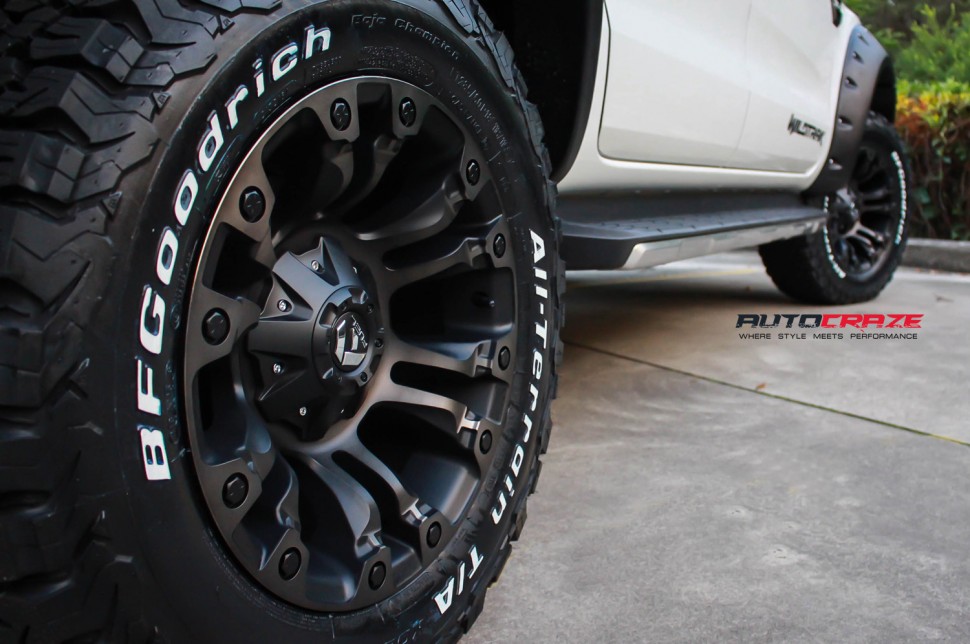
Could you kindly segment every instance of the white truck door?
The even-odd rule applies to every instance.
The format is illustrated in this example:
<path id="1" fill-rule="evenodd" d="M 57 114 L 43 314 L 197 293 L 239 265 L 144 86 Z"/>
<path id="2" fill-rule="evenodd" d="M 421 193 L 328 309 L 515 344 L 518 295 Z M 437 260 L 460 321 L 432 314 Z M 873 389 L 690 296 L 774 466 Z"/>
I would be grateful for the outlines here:
<path id="1" fill-rule="evenodd" d="M 745 44 L 751 0 L 606 0 L 611 33 L 608 75 L 599 143 L 600 154 L 608 158 L 659 163 L 730 167 L 743 131 L 749 96 L 749 82 L 745 65 Z"/>
<path id="2" fill-rule="evenodd" d="M 841 28 L 834 25 L 831 0 L 752 0 L 747 39 L 747 67 L 749 72 L 751 96 L 744 131 L 732 163 L 733 167 L 796 173 L 807 172 L 823 159 L 830 147 L 846 44 L 850 29 L 845 23 Z"/>

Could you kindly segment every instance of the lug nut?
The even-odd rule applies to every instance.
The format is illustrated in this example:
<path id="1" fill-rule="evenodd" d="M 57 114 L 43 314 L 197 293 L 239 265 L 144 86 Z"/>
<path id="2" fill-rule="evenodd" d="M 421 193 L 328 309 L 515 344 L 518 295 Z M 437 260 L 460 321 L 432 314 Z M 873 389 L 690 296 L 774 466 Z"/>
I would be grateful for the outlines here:
<path id="1" fill-rule="evenodd" d="M 493 246 L 494 253 L 497 258 L 502 258 L 506 251 L 507 246 L 505 237 L 501 234 L 496 236 L 494 241 Z"/>
<path id="2" fill-rule="evenodd" d="M 351 122 L 351 110 L 349 105 L 344 99 L 338 99 L 332 104 L 331 113 L 331 118 L 333 126 L 339 131 L 343 131 L 347 129 Z"/>
<path id="3" fill-rule="evenodd" d="M 376 349 L 380 349 L 383 348 L 384 344 L 383 340 L 380 338 L 376 338 L 374 341 L 374 345 Z"/>
<path id="4" fill-rule="evenodd" d="M 360 374 L 360 379 L 362 383 L 366 383 L 368 380 L 368 374 L 365 372 Z"/>
<path id="5" fill-rule="evenodd" d="M 321 270 L 321 266 L 319 262 L 315 260 L 313 260 L 310 265 L 312 270 L 316 272 L 318 272 Z"/>
<path id="6" fill-rule="evenodd" d="M 285 312 L 289 311 L 291 306 L 289 302 L 282 299 L 278 301 L 277 305 L 278 311 Z"/>
<path id="7" fill-rule="evenodd" d="M 432 548 L 436 547 L 440 541 L 442 531 L 439 523 L 435 521 L 429 528 L 426 537 L 428 546 Z"/>
<path id="8" fill-rule="evenodd" d="M 229 477 L 224 485 L 223 494 L 223 499 L 226 506 L 232 509 L 237 508 L 242 505 L 248 495 L 248 482 L 244 476 L 240 474 L 234 474 Z"/>
<path id="9" fill-rule="evenodd" d="M 489 452 L 492 445 L 492 436 L 491 432 L 486 430 L 481 436 L 479 445 L 481 450 L 483 454 L 487 454 Z"/>
<path id="10" fill-rule="evenodd" d="M 469 184 L 474 186 L 479 182 L 481 174 L 480 165 L 474 160 L 468 162 L 466 169 L 466 177 Z"/>
<path id="11" fill-rule="evenodd" d="M 259 220 L 265 213 L 266 202 L 263 194 L 257 187 L 249 187 L 243 193 L 240 199 L 240 210 L 243 217 L 248 222 L 253 223 Z"/>
<path id="12" fill-rule="evenodd" d="M 301 566 L 301 553 L 295 548 L 291 548 L 284 553 L 280 560 L 279 567 L 280 576 L 285 580 L 289 580 L 295 577 Z"/>
<path id="13" fill-rule="evenodd" d="M 280 363 L 274 363 L 273 368 L 273 373 L 277 375 L 278 375 L 282 374 L 284 370 L 284 366 Z"/>
<path id="14" fill-rule="evenodd" d="M 499 367 L 503 370 L 508 369 L 510 362 L 510 351 L 507 347 L 503 347 L 499 354 Z"/>
<path id="15" fill-rule="evenodd" d="M 368 578 L 369 584 L 372 589 L 376 590 L 382 586 L 386 578 L 386 565 L 382 562 L 378 562 L 372 567 Z"/>
<path id="16" fill-rule="evenodd" d="M 307 407 L 304 406 L 299 408 L 299 415 L 304 418 L 307 414 Z"/>
<path id="17" fill-rule="evenodd" d="M 415 123 L 417 112 L 416 106 L 412 99 L 406 98 L 401 101 L 399 109 L 399 116 L 402 123 L 405 127 L 410 127 Z"/>
<path id="18" fill-rule="evenodd" d="M 207 342 L 213 345 L 221 344 L 226 338 L 229 332 L 229 320 L 224 311 L 218 309 L 214 309 L 207 314 L 203 323 L 203 334 Z"/>

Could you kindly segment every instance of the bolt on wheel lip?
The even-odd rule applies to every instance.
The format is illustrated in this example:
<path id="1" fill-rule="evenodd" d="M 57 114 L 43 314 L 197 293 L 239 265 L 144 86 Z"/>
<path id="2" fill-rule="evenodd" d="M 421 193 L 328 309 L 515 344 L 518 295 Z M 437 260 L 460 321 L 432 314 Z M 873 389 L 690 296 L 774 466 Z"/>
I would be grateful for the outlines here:
<path id="1" fill-rule="evenodd" d="M 345 99 L 339 98 L 333 102 L 331 109 L 331 120 L 334 127 L 339 131 L 346 131 L 350 126 L 352 119 L 351 109 L 349 104 Z"/>
<path id="2" fill-rule="evenodd" d="M 266 207 L 266 199 L 262 192 L 256 187 L 249 187 L 243 193 L 240 199 L 240 212 L 246 221 L 250 223 L 255 223 L 260 220 L 265 213 Z"/>
<path id="3" fill-rule="evenodd" d="M 493 251 L 496 257 L 500 258 L 504 257 L 507 247 L 505 236 L 499 233 L 495 238 L 493 245 Z"/>
<path id="4" fill-rule="evenodd" d="M 473 186 L 477 185 L 481 178 L 481 168 L 476 160 L 470 160 L 466 167 L 466 178 L 469 184 Z"/>
<path id="5" fill-rule="evenodd" d="M 203 326 L 203 335 L 208 344 L 217 345 L 225 341 L 229 334 L 230 328 L 230 322 L 225 311 L 218 309 L 213 309 L 206 315 Z"/>
<path id="6" fill-rule="evenodd" d="M 249 490 L 248 480 L 241 474 L 234 474 L 227 479 L 224 487 L 223 496 L 224 501 L 227 507 L 234 509 L 240 507 L 245 501 L 248 496 Z"/>
<path id="7" fill-rule="evenodd" d="M 281 578 L 288 581 L 294 578 L 298 573 L 302 563 L 302 556 L 297 548 L 289 548 L 280 559 L 279 567 L 279 573 Z"/>
<path id="8" fill-rule="evenodd" d="M 399 117 L 402 124 L 406 127 L 410 127 L 414 125 L 417 117 L 417 109 L 413 100 L 409 97 L 402 100 L 399 106 Z"/>

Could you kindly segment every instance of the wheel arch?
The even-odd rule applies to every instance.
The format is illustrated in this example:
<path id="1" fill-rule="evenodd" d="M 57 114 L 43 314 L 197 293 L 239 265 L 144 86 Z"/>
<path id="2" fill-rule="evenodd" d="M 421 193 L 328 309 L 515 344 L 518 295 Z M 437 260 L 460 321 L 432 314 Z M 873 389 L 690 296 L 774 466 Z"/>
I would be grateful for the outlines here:
<path id="1" fill-rule="evenodd" d="M 892 61 L 885 49 L 865 27 L 860 25 L 855 27 L 850 37 L 840 82 L 840 90 L 831 146 L 822 171 L 816 181 L 806 192 L 806 196 L 815 196 L 829 194 L 846 184 L 853 171 L 869 112 L 875 111 L 894 123 L 896 110 L 896 79 Z"/>
<path id="2" fill-rule="evenodd" d="M 897 102 L 896 77 L 893 61 L 888 55 L 882 62 L 873 96 L 871 110 L 883 116 L 891 123 L 895 123 Z"/>
<path id="3" fill-rule="evenodd" d="M 537 106 L 544 126 L 545 140 L 551 158 L 553 181 L 559 181 L 566 175 L 576 158 L 591 110 L 594 83 L 598 65 L 604 0 L 534 0 L 530 2 L 507 2 L 503 0 L 479 0 L 482 6 L 497 28 L 504 33 L 512 45 L 517 64 L 529 89 L 528 99 Z"/>

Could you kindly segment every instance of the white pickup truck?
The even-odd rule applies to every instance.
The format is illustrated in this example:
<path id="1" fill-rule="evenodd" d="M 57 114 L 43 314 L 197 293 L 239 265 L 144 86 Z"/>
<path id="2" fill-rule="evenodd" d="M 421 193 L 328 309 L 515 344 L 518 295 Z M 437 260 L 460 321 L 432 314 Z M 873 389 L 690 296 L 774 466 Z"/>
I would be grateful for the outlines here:
<path id="1" fill-rule="evenodd" d="M 888 55 L 854 15 L 837 0 L 54 0 L 9 0 L 0 14 L 0 640 L 24 642 L 453 642 L 472 626 L 522 529 L 550 435 L 550 402 L 555 395 L 565 269 L 631 269 L 734 248 L 759 246 L 770 276 L 784 292 L 801 301 L 839 304 L 873 299 L 890 280 L 907 242 L 908 162 L 894 129 L 895 79 Z"/>

